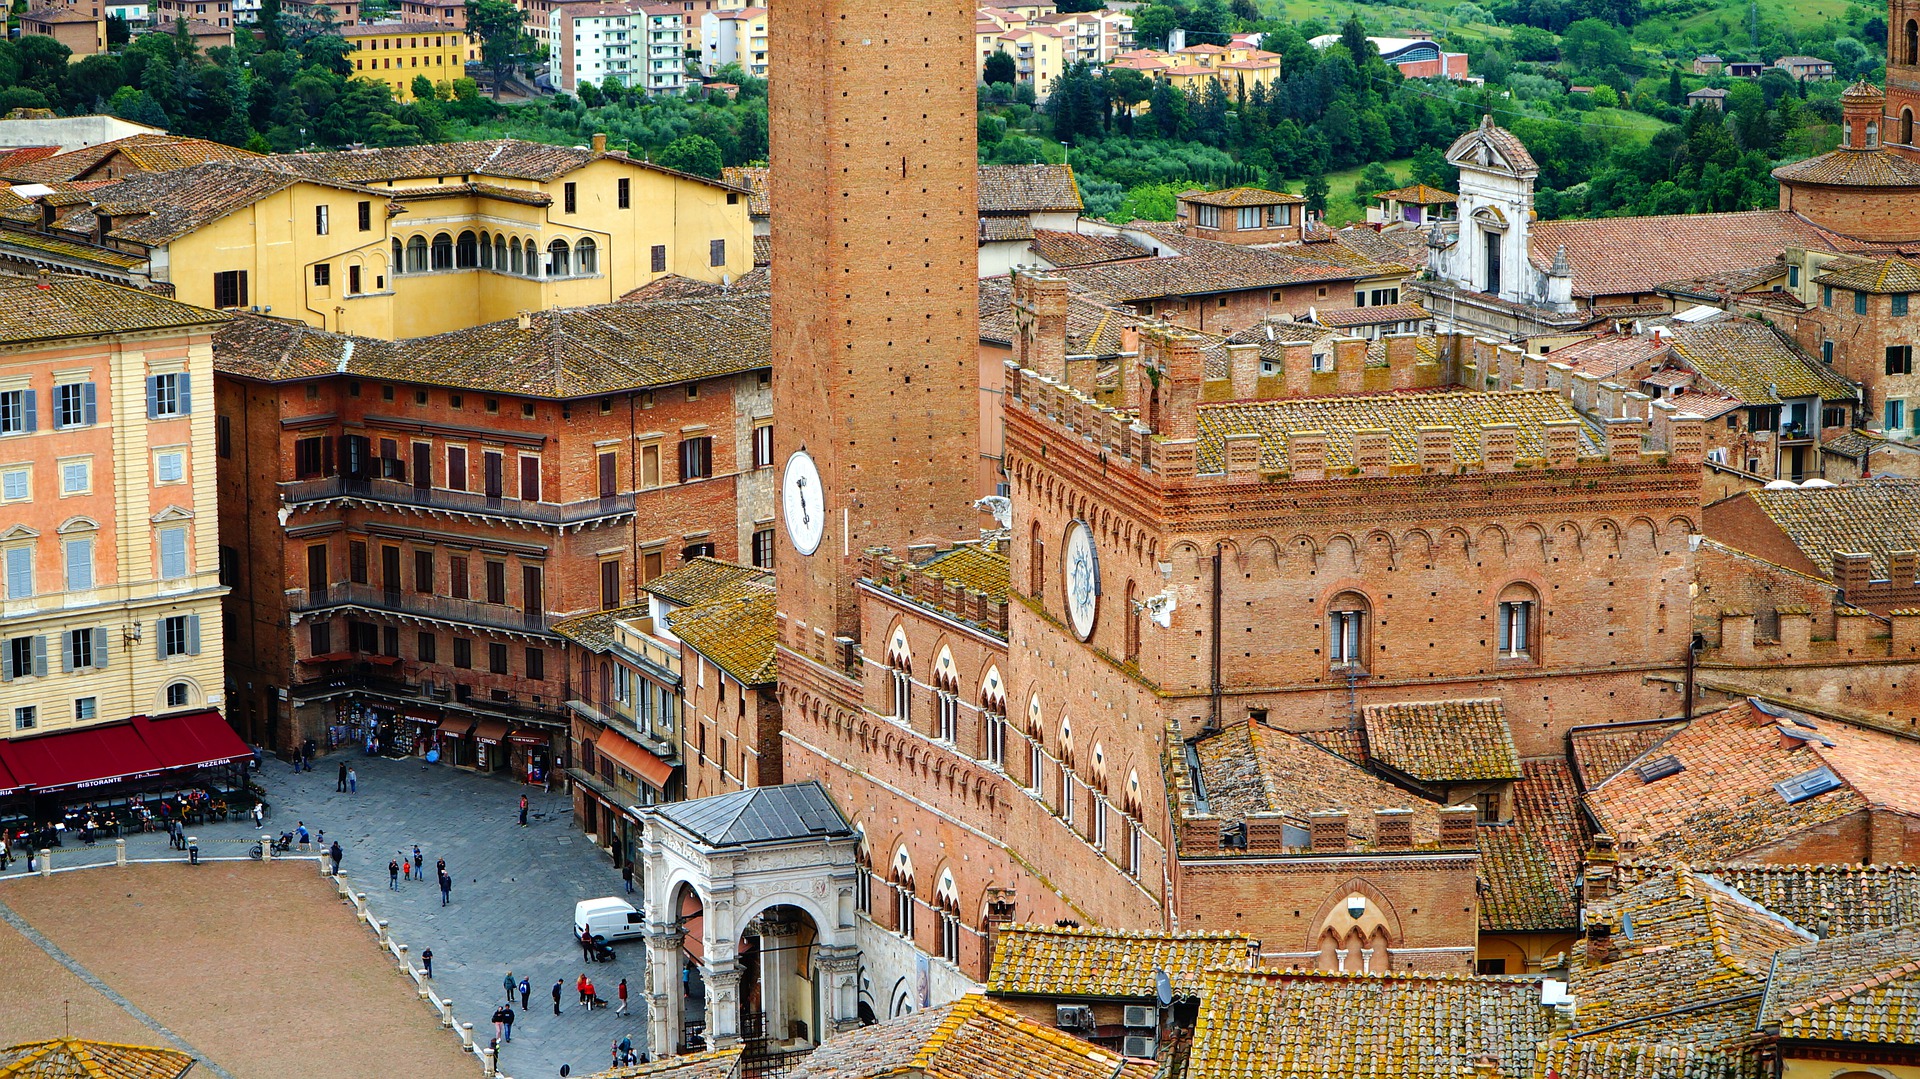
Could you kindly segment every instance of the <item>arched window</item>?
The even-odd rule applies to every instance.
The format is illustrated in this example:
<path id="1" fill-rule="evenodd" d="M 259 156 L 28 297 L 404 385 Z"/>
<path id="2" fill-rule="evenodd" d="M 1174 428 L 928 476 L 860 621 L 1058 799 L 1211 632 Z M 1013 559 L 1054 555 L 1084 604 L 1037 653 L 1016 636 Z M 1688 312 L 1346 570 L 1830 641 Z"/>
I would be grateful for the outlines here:
<path id="1" fill-rule="evenodd" d="M 174 682 L 167 686 L 165 692 L 166 708 L 185 708 L 191 703 L 192 695 L 192 688 L 188 682 Z"/>
<path id="2" fill-rule="evenodd" d="M 1139 821 L 1142 811 L 1140 783 L 1137 771 L 1130 771 L 1123 797 L 1123 809 L 1126 816 L 1127 841 L 1124 867 L 1129 874 L 1137 877 L 1141 871 L 1141 831 Z"/>
<path id="3" fill-rule="evenodd" d="M 990 667 L 982 681 L 980 704 L 983 742 L 983 759 L 992 764 L 1004 767 L 1006 734 L 1006 699 L 1001 677 L 996 667 Z"/>
<path id="4" fill-rule="evenodd" d="M 935 898 L 941 921 L 940 956 L 950 962 L 958 962 L 960 933 L 959 914 L 959 897 L 956 884 L 950 869 L 943 869 L 937 884 Z"/>
<path id="5" fill-rule="evenodd" d="M 406 270 L 410 273 L 425 272 L 428 268 L 428 249 L 427 240 L 423 237 L 417 235 L 408 240 L 406 255 Z"/>
<path id="6" fill-rule="evenodd" d="M 1914 116 L 1911 109 L 1903 109 L 1901 118 L 1900 141 L 1903 145 L 1912 145 L 1914 134 Z"/>
<path id="7" fill-rule="evenodd" d="M 612 700 L 612 668 L 610 663 L 602 661 L 599 666 L 599 702 L 603 705 L 609 704 Z"/>
<path id="8" fill-rule="evenodd" d="M 1028 757 L 1027 786 L 1037 797 L 1042 793 L 1043 783 L 1044 750 L 1042 728 L 1042 708 L 1036 693 L 1030 700 L 1025 733 L 1028 739 Z"/>
<path id="9" fill-rule="evenodd" d="M 479 266 L 479 260 L 475 234 L 471 231 L 463 231 L 457 239 L 455 251 L 455 265 L 459 268 L 473 268 Z"/>
<path id="10" fill-rule="evenodd" d="M 914 937 L 916 905 L 913 870 L 910 857 L 903 844 L 898 848 L 889 873 L 889 879 L 895 891 L 895 930 L 910 940 Z"/>
<path id="11" fill-rule="evenodd" d="M 1903 57 L 1904 63 L 1910 66 L 1920 64 L 1920 21 L 1910 19 L 1905 23 Z"/>
<path id="12" fill-rule="evenodd" d="M 892 718 L 903 724 L 911 725 L 912 683 L 912 659 L 909 644 L 903 629 L 896 627 L 888 645 L 887 662 L 891 672 Z"/>
<path id="13" fill-rule="evenodd" d="M 507 272 L 509 268 L 509 257 L 507 239 L 501 235 L 495 235 L 494 240 L 494 268 L 501 272 Z"/>
<path id="14" fill-rule="evenodd" d="M 1530 586 L 1523 584 L 1510 584 L 1499 593 L 1496 611 L 1498 656 L 1501 661 L 1528 661 L 1534 659 L 1537 653 L 1538 613 L 1538 595 Z"/>
<path id="15" fill-rule="evenodd" d="M 1031 527 L 1029 558 L 1029 596 L 1037 601 L 1044 602 L 1044 544 L 1041 535 L 1039 523 L 1035 521 Z"/>
<path id="16" fill-rule="evenodd" d="M 1870 149 L 1879 147 L 1879 123 L 1869 121 L 1866 125 L 1865 132 L 1865 146 Z"/>
<path id="17" fill-rule="evenodd" d="M 575 246 L 575 256 L 577 264 L 577 272 L 584 275 L 597 273 L 597 246 L 591 238 L 581 238 Z"/>
<path id="18" fill-rule="evenodd" d="M 950 650 L 943 646 L 934 664 L 932 680 L 936 708 L 933 727 L 931 733 L 934 738 L 957 744 L 959 705 L 959 684 L 956 669 Z"/>
<path id="19" fill-rule="evenodd" d="M 1356 592 L 1345 592 L 1336 596 L 1329 604 L 1327 620 L 1329 647 L 1329 662 L 1332 667 L 1346 669 L 1364 669 L 1369 643 L 1370 605 L 1365 597 Z"/>
<path id="20" fill-rule="evenodd" d="M 523 273 L 523 250 L 519 238 L 515 237 L 512 241 L 510 251 L 510 272 L 517 274 Z"/>
<path id="21" fill-rule="evenodd" d="M 863 913 L 871 913 L 872 865 L 872 853 L 869 841 L 863 824 L 856 824 L 857 841 L 856 852 L 855 900 L 856 909 Z"/>
<path id="22" fill-rule="evenodd" d="M 405 268 L 404 251 L 402 243 L 397 237 L 391 241 L 392 255 L 392 264 L 396 273 L 403 272 Z"/>
<path id="23" fill-rule="evenodd" d="M 1058 753 L 1060 778 L 1059 782 L 1058 811 L 1063 820 L 1070 825 L 1075 821 L 1075 802 L 1080 784 L 1075 774 L 1073 735 L 1069 719 L 1063 716 L 1059 728 L 1059 740 Z"/>
<path id="24" fill-rule="evenodd" d="M 1125 662 L 1138 662 L 1141 634 L 1141 621 L 1144 617 L 1144 613 L 1138 609 L 1138 599 L 1135 582 L 1129 580 L 1126 585 L 1124 614 L 1125 620 L 1125 634 L 1123 658 Z"/>
<path id="25" fill-rule="evenodd" d="M 491 237 L 484 231 L 479 234 L 478 243 L 478 255 L 480 268 L 491 269 L 494 263 L 494 252 Z"/>
<path id="26" fill-rule="evenodd" d="M 431 267 L 435 270 L 450 269 L 454 266 L 453 243 L 452 239 L 447 233 L 439 233 L 432 239 L 431 254 Z"/>
<path id="27" fill-rule="evenodd" d="M 560 239 L 554 239 L 549 246 L 546 271 L 548 276 L 567 276 L 571 275 L 570 262 L 570 251 L 567 243 Z"/>

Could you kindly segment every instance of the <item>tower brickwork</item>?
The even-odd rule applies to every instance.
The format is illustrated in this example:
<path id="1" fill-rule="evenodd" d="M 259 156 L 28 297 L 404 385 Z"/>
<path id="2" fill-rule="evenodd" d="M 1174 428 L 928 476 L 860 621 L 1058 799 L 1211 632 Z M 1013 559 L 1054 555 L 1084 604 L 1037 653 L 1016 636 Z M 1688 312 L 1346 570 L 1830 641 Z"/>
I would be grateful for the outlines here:
<path id="1" fill-rule="evenodd" d="M 1913 151 L 1915 119 L 1920 118 L 1920 0 L 1889 0 L 1887 17 L 1888 41 L 1883 132 L 1886 143 Z"/>

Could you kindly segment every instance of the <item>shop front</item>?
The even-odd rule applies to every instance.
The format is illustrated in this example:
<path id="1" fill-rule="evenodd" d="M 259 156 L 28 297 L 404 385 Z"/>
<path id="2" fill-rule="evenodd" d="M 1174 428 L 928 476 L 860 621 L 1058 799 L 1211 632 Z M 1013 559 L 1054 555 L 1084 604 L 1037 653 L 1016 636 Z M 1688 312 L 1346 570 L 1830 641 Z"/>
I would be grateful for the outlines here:
<path id="1" fill-rule="evenodd" d="M 538 728 L 517 728 L 508 733 L 509 765 L 523 782 L 534 785 L 546 785 L 551 771 L 556 765 L 553 756 L 551 735 L 546 730 Z"/>
<path id="2" fill-rule="evenodd" d="M 474 748 L 473 768 L 484 773 L 505 770 L 508 765 L 508 724 L 503 720 L 482 717 L 475 723 L 471 737 Z"/>
<path id="3" fill-rule="evenodd" d="M 436 730 L 437 763 L 451 766 L 472 765 L 476 756 L 476 750 L 470 735 L 474 722 L 470 717 L 448 716 L 442 718 Z"/>
<path id="4" fill-rule="evenodd" d="M 76 813 L 131 825 L 148 803 L 166 800 L 194 808 L 195 813 L 237 811 L 247 799 L 246 779 L 255 755 L 217 711 L 207 710 L 155 719 L 140 715 L 123 722 L 0 742 L 0 817 L 5 817 L 10 837 L 22 825 L 58 832 Z"/>

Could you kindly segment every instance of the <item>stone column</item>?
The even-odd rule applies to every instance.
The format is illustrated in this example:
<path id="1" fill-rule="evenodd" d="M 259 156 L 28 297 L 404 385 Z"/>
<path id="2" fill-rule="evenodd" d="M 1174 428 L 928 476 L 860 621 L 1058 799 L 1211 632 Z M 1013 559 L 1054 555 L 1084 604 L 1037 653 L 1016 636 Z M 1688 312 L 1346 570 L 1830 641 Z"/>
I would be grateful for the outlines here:
<path id="1" fill-rule="evenodd" d="M 682 969 L 684 931 L 668 925 L 654 924 L 646 939 L 651 994 L 648 1021 L 649 1046 L 653 1056 L 657 1059 L 677 1051 L 684 1020 L 684 991 L 679 977 Z"/>
<path id="2" fill-rule="evenodd" d="M 820 1018 L 820 1029 L 811 1032 L 814 1039 L 821 1039 L 830 1032 L 839 1033 L 859 1026 L 858 1005 L 858 979 L 860 963 L 860 952 L 857 945 L 850 943 L 834 946 L 816 947 L 815 979 L 817 985 L 821 978 L 826 978 L 826 991 L 820 995 L 828 1013 Z"/>
<path id="3" fill-rule="evenodd" d="M 733 955 L 722 958 L 709 957 L 702 967 L 702 978 L 706 993 L 706 1044 L 709 1049 L 727 1048 L 739 1043 L 740 987 L 742 974 Z"/>

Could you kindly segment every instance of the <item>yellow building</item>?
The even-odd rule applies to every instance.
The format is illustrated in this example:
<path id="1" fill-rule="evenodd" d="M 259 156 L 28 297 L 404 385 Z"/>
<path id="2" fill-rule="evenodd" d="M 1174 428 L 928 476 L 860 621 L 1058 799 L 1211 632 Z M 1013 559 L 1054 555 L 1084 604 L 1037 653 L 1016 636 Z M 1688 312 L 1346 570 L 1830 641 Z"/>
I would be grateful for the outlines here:
<path id="1" fill-rule="evenodd" d="M 1280 55 L 1239 44 L 1228 46 L 1204 44 L 1187 47 L 1173 53 L 1147 49 L 1132 50 L 1119 55 L 1109 66 L 1134 69 L 1151 78 L 1158 78 L 1197 96 L 1205 91 L 1208 84 L 1217 82 L 1229 98 L 1238 99 L 1252 92 L 1256 86 L 1269 87 L 1279 80 L 1282 63 Z M 1145 111 L 1144 103 L 1138 111 Z"/>
<path id="2" fill-rule="evenodd" d="M 1015 58 L 1018 81 L 1033 84 L 1036 96 L 1044 97 L 1050 91 L 1052 82 L 1059 77 L 1064 68 L 1067 43 L 1065 32 L 1049 25 L 1030 25 L 1000 33 L 992 39 L 995 50 L 1009 53 Z"/>
<path id="3" fill-rule="evenodd" d="M 229 316 L 85 277 L 51 277 L 0 284 L 0 570 L 0 738 L 28 737 L 151 715 L 217 708 L 224 703 L 220 556 L 215 505 L 217 436 L 213 404 L 212 334 Z"/>
<path id="4" fill-rule="evenodd" d="M 87 194 L 94 202 L 43 207 L 53 224 L 34 230 L 13 223 L 38 211 L 9 214 L 0 235 L 0 253 L 11 259 L 168 286 L 177 300 L 206 307 L 254 309 L 331 330 L 385 338 L 417 337 L 512 318 L 519 312 L 613 302 L 633 289 L 670 274 L 711 282 L 729 281 L 753 269 L 746 191 L 595 148 L 574 148 L 511 140 L 490 141 L 283 156 L 258 164 L 220 162 L 137 176 Z"/>
<path id="5" fill-rule="evenodd" d="M 451 82 L 464 76 L 466 62 L 478 60 L 478 44 L 466 34 L 446 25 L 427 23 L 381 22 L 342 27 L 338 32 L 350 44 L 354 77 L 384 82 L 398 101 L 411 101 L 413 79 L 423 75 L 436 85 Z"/>

